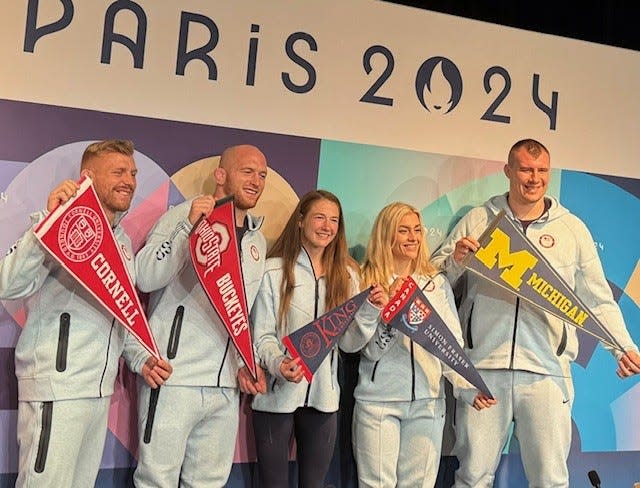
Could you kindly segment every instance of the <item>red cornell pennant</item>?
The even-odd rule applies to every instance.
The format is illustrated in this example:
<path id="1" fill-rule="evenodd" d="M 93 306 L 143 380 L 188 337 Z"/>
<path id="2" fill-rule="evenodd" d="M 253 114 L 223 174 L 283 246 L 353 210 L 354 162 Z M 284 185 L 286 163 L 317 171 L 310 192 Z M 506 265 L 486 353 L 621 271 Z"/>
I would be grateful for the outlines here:
<path id="1" fill-rule="evenodd" d="M 52 211 L 34 230 L 35 235 L 40 242 L 63 267 L 153 355 L 159 359 L 159 354 L 146 317 L 144 313 L 112 230 L 89 177 L 84 176 L 79 182 L 80 188 L 75 196 Z"/>
<path id="2" fill-rule="evenodd" d="M 235 228 L 235 219 L 233 197 L 226 197 L 217 202 L 215 207 L 207 217 L 202 217 L 195 225 L 190 236 L 190 248 L 193 265 L 199 280 L 213 307 L 226 327 L 235 346 L 251 373 L 256 379 L 256 367 L 248 319 L 247 306 Z"/>

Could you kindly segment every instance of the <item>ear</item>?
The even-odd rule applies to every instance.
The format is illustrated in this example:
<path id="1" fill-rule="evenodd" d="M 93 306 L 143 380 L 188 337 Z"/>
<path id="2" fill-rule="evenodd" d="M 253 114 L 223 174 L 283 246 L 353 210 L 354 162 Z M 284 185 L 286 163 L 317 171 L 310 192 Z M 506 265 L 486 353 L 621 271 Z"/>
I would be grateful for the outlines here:
<path id="1" fill-rule="evenodd" d="M 213 174 L 217 185 L 224 185 L 226 181 L 226 175 L 227 177 L 226 171 L 224 168 L 218 167 L 214 170 Z"/>
<path id="2" fill-rule="evenodd" d="M 503 169 L 505 176 L 509 179 L 511 178 L 512 168 L 508 165 L 510 164 L 505 164 Z"/>
<path id="3" fill-rule="evenodd" d="M 81 177 L 87 176 L 93 180 L 94 178 L 94 174 L 92 170 L 88 168 L 86 168 L 82 170 L 80 174 Z"/>

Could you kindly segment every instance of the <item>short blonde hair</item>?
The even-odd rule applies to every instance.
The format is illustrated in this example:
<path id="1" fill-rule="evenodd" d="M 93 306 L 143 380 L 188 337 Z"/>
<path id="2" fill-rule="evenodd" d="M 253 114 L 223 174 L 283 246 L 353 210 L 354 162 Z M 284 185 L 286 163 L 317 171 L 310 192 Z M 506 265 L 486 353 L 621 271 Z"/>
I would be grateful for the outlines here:
<path id="1" fill-rule="evenodd" d="M 547 153 L 545 154 L 550 155 L 548 149 L 541 143 L 533 139 L 524 139 L 515 143 L 510 150 L 508 156 L 508 166 L 513 167 L 515 162 L 516 154 L 522 148 L 535 159 L 539 158 L 542 153 Z"/>
<path id="2" fill-rule="evenodd" d="M 84 151 L 81 161 L 81 169 L 84 169 L 88 161 L 103 153 L 119 153 L 128 156 L 133 156 L 135 148 L 133 142 L 128 140 L 122 140 L 113 139 L 109 140 L 105 140 L 92 143 Z"/>

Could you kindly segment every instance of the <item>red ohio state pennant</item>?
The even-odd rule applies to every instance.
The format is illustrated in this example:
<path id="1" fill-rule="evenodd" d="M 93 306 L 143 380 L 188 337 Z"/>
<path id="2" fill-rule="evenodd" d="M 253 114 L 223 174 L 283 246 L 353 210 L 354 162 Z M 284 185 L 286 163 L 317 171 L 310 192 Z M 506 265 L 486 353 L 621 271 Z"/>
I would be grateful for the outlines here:
<path id="1" fill-rule="evenodd" d="M 80 187 L 75 197 L 53 210 L 34 230 L 35 236 L 59 263 L 107 310 L 153 355 L 159 359 L 159 354 L 147 320 L 122 256 L 121 251 L 94 189 L 90 178 L 85 176 L 79 181 Z"/>
<path id="2" fill-rule="evenodd" d="M 255 378 L 256 378 L 256 367 L 248 318 L 247 305 L 235 227 L 235 218 L 233 200 L 230 196 L 217 202 L 216 206 L 206 218 L 202 217 L 195 225 L 190 236 L 190 248 L 193 265 L 199 280 L 213 307 L 227 329 L 236 349 Z"/>

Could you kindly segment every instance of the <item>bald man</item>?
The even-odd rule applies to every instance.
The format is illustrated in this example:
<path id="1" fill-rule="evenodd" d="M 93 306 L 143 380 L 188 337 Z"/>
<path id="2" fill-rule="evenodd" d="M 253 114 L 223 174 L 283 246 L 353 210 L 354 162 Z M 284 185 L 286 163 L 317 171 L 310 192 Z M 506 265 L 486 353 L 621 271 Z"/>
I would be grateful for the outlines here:
<path id="1" fill-rule="evenodd" d="M 36 238 L 32 229 L 60 204 L 65 203 L 78 192 L 79 186 L 75 180 L 64 180 L 47 197 L 46 211 L 31 214 L 32 226 L 0 262 L 0 298 L 11 299 L 26 298 L 27 319 L 15 349 L 15 370 L 18 381 L 18 418 L 19 470 L 16 486 L 43 486 L 68 487 L 93 486 L 98 473 L 107 429 L 108 411 L 121 356 L 123 353 L 131 369 L 143 375 L 150 388 L 160 386 L 170 374 L 171 367 L 166 361 L 153 358 L 124 328 L 117 324 L 115 318 L 44 249 Z M 136 186 L 137 170 L 133 156 L 135 148 L 130 141 L 106 140 L 89 145 L 82 156 L 81 174 L 91 177 L 100 203 L 112 228 L 130 274 L 134 272 L 133 254 L 130 241 L 119 224 L 122 214 L 129 209 Z"/>
<path id="2" fill-rule="evenodd" d="M 232 466 L 239 414 L 239 390 L 251 394 L 266 392 L 265 376 L 259 368 L 259 380 L 254 382 L 235 350 L 227 331 L 201 286 L 190 261 L 189 234 L 194 224 L 213 210 L 216 201 L 231 194 L 235 196 L 236 226 L 248 309 L 253 303 L 263 274 L 267 242 L 259 229 L 263 220 L 248 213 L 257 203 L 265 186 L 267 162 L 262 152 L 254 146 L 242 145 L 225 149 L 213 174 L 216 184 L 214 195 L 202 195 L 183 203 L 168 211 L 150 232 L 146 244 L 136 257 L 136 268 L 139 273 L 138 287 L 145 292 L 150 292 L 150 323 L 159 346 L 166 348 L 171 339 L 172 351 L 162 350 L 172 361 L 174 374 L 158 396 L 155 417 L 149 413 L 151 390 L 142 385 L 139 399 L 140 453 L 134 480 L 136 487 L 179 486 L 197 487 L 224 486 Z"/>

